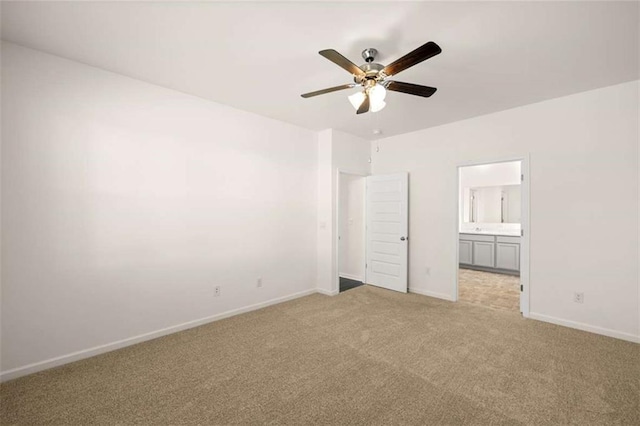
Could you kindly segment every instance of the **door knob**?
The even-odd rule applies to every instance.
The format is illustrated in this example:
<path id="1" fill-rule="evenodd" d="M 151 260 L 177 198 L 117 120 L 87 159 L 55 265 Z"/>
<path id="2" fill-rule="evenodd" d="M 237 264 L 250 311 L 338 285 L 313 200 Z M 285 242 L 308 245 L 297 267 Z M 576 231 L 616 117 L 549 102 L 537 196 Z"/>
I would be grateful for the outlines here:
<path id="1" fill-rule="evenodd" d="M 407 239 L 403 236 L 401 237 L 400 238 L 401 241 L 405 241 Z"/>

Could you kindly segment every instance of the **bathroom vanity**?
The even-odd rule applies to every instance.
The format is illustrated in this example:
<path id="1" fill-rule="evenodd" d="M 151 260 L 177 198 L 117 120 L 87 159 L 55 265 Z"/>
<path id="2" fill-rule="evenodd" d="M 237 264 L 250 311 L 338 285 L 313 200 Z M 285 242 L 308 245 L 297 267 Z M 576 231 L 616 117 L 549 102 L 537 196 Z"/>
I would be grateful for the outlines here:
<path id="1" fill-rule="evenodd" d="M 519 275 L 520 271 L 520 237 L 510 232 L 508 236 L 495 233 L 480 232 L 474 233 L 460 233 L 459 235 L 459 267 L 464 268 L 482 270 L 490 272 L 501 273 L 513 275 Z"/>
<path id="2" fill-rule="evenodd" d="M 521 222 L 522 201 L 521 170 L 519 162 L 504 163 L 466 167 L 460 170 L 459 227 L 459 267 L 520 276 Z"/>

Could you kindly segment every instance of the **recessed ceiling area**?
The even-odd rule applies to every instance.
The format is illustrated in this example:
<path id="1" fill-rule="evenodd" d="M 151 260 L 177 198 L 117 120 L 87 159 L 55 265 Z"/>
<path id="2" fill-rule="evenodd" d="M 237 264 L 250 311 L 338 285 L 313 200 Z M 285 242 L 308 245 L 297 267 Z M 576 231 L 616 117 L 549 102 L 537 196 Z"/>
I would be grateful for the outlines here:
<path id="1" fill-rule="evenodd" d="M 2 39 L 131 77 L 314 130 L 333 128 L 369 139 L 380 137 L 372 132 L 379 128 L 384 136 L 400 134 L 639 78 L 639 4 L 635 2 L 507 2 L 313 3 L 71 2 L 2 2 Z M 372 47 L 380 51 L 376 61 L 386 65 L 431 39 L 441 46 L 443 53 L 397 75 L 394 79 L 438 88 L 438 92 L 428 99 L 392 92 L 387 95 L 387 107 L 380 112 L 357 115 L 346 97 L 358 88 L 306 99 L 299 94 L 352 82 L 350 74 L 317 54 L 319 50 L 333 48 L 360 66 L 362 49 Z"/>

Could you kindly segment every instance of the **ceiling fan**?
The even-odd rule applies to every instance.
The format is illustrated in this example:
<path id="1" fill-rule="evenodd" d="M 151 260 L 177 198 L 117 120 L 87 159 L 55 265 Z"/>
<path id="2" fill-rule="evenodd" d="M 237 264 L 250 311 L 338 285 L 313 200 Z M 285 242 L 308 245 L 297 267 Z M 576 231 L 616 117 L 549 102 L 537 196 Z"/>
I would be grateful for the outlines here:
<path id="1" fill-rule="evenodd" d="M 354 79 L 354 83 L 346 84 L 308 93 L 302 94 L 303 99 L 346 89 L 362 86 L 362 91 L 349 96 L 349 100 L 360 115 L 369 111 L 376 112 L 382 109 L 386 104 L 384 100 L 387 90 L 425 97 L 429 97 L 436 92 L 437 88 L 390 80 L 388 78 L 442 52 L 441 48 L 435 43 L 430 41 L 386 66 L 373 62 L 378 52 L 373 48 L 366 49 L 361 53 L 366 63 L 358 66 L 333 49 L 321 50 L 319 54 L 351 73 Z"/>

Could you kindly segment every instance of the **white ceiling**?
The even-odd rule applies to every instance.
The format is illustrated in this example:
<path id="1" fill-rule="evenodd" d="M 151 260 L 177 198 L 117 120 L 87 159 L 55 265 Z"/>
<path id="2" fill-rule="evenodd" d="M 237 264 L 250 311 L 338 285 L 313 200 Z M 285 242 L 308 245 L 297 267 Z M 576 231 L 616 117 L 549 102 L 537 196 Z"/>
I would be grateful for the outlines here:
<path id="1" fill-rule="evenodd" d="M 639 78 L 639 3 L 633 2 L 475 2 L 305 3 L 77 2 L 2 2 L 2 38 L 9 41 L 311 129 L 335 128 L 370 139 L 374 128 L 381 129 L 386 137 Z M 357 116 L 347 99 L 351 90 L 303 100 L 299 94 L 350 82 L 350 75 L 316 53 L 321 49 L 334 48 L 360 65 L 360 51 L 371 46 L 381 51 L 377 60 L 385 65 L 431 39 L 441 46 L 443 53 L 394 77 L 398 80 L 438 87 L 439 91 L 428 99 L 390 92 L 384 111 Z"/>

